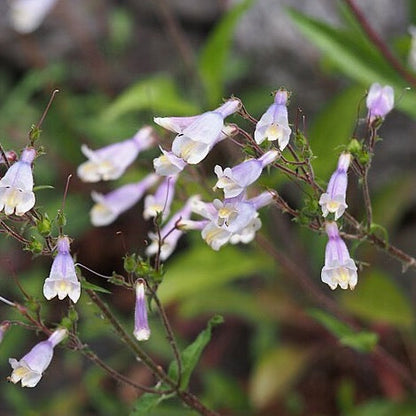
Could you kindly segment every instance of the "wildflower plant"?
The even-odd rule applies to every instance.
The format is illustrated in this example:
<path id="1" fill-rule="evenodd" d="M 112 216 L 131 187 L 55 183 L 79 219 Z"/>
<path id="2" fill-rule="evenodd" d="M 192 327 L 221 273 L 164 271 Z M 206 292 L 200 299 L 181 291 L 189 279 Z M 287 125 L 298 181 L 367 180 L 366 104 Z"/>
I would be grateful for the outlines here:
<path id="1" fill-rule="evenodd" d="M 320 156 L 314 152 L 305 120 L 291 104 L 290 97 L 302 102 L 302 95 L 279 86 L 272 103 L 268 103 L 255 115 L 247 111 L 249 104 L 234 96 L 220 100 L 210 108 L 181 117 L 154 116 L 154 125 L 134 126 L 130 137 L 93 151 L 83 143 L 77 153 L 85 155 L 75 172 L 81 181 L 71 188 L 71 172 L 64 190 L 35 188 L 37 158 L 47 158 L 48 144 L 42 142 L 40 128 L 49 110 L 51 101 L 37 125 L 32 127 L 21 151 L 0 147 L 0 230 L 33 255 L 32 262 L 40 261 L 37 257 L 46 257 L 50 274 L 30 284 L 44 293 L 41 300 L 21 283 L 16 273 L 15 279 L 19 294 L 13 293 L 13 300 L 0 296 L 0 301 L 14 311 L 0 323 L 0 343 L 17 325 L 44 338 L 25 354 L 17 343 L 15 356 L 24 354 L 20 360 L 9 358 L 12 371 L 9 380 L 24 387 L 36 387 L 42 379 L 54 375 L 46 371 L 52 365 L 56 346 L 82 355 L 119 383 L 127 384 L 140 396 L 135 399 L 133 415 L 146 414 L 173 396 L 194 412 L 206 416 L 222 415 L 222 408 L 211 398 L 204 400 L 195 395 L 191 377 L 206 346 L 215 335 L 214 327 L 222 323 L 223 318 L 215 315 L 187 347 L 183 347 L 184 336 L 176 326 L 178 315 L 169 298 L 181 299 L 186 291 L 196 298 L 179 307 L 180 314 L 199 302 L 202 312 L 210 311 L 221 302 L 223 293 L 232 292 L 230 305 L 222 303 L 219 308 L 252 317 L 267 312 L 259 331 L 258 350 L 271 350 L 270 311 L 275 309 L 264 290 L 259 302 L 254 293 L 244 293 L 238 285 L 228 287 L 222 282 L 216 293 L 206 280 L 195 292 L 186 279 L 197 278 L 207 270 L 213 282 L 228 268 L 241 267 L 241 274 L 257 275 L 252 284 L 258 289 L 263 263 L 278 264 L 268 278 L 299 284 L 303 296 L 327 312 L 311 313 L 343 345 L 371 356 L 376 370 L 378 362 L 386 363 L 395 378 L 415 384 L 413 374 L 377 342 L 378 334 L 369 331 L 331 295 L 330 289 L 355 297 L 373 261 L 361 247 L 374 246 L 406 267 L 416 268 L 416 259 L 389 241 L 374 220 L 368 175 L 375 155 L 378 132 L 394 107 L 394 87 L 375 83 L 362 89 L 361 99 L 366 101 L 367 110 L 358 114 L 352 137 L 341 146 L 326 145 L 333 151 L 328 167 L 336 166 L 334 173 L 317 176 L 314 168 Z M 68 224 L 75 220 L 65 208 L 66 197 L 76 193 L 81 186 L 91 192 L 89 219 L 92 226 L 89 242 L 94 252 L 101 246 L 108 246 L 111 253 L 114 237 L 100 239 L 101 231 L 110 233 L 121 224 L 118 219 L 128 214 L 144 222 L 139 226 L 116 231 L 125 250 L 124 270 L 107 275 L 77 259 L 83 255 L 76 236 L 70 236 Z M 112 360 L 102 357 L 95 343 L 88 344 L 81 328 L 87 319 L 85 310 L 93 306 L 106 331 L 124 347 L 130 364 L 148 370 L 142 381 Z M 316 246 L 306 244 L 296 250 L 296 259 L 289 257 L 290 236 L 285 235 L 286 219 L 316 236 Z M 182 280 L 169 280 L 170 266 L 195 252 L 194 246 L 216 259 L 211 270 L 202 255 L 186 270 L 176 266 Z M 59 193 L 62 204 L 51 220 L 39 200 L 38 191 Z M 308 274 L 309 254 L 320 255 L 320 266 Z M 115 300 L 116 293 L 121 293 L 126 314 L 120 319 Z M 254 246 L 261 255 L 252 270 L 246 270 L 246 262 L 252 262 Z M 167 342 L 160 355 L 152 350 L 154 343 Z M 272 358 L 259 365 L 259 372 L 276 364 Z M 295 357 L 297 363 L 309 360 L 309 352 Z M 217 381 L 215 373 L 211 381 L 202 377 L 201 384 Z M 281 221 L 280 233 L 271 225 Z M 167 350 L 172 362 L 163 361 Z M 293 306 L 294 315 L 303 315 Z"/>

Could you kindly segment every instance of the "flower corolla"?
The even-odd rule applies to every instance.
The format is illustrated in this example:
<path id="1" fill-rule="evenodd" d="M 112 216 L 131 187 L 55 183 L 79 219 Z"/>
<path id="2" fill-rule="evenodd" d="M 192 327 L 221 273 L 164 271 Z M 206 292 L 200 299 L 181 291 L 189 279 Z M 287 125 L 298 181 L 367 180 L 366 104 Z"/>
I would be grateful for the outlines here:
<path id="1" fill-rule="evenodd" d="M 288 121 L 288 113 L 287 108 L 288 92 L 282 88 L 276 92 L 274 99 L 274 102 L 261 117 L 256 126 L 254 137 L 257 144 L 260 144 L 267 139 L 269 141 L 278 141 L 279 150 L 283 151 L 289 142 L 291 131 Z"/>
<path id="2" fill-rule="evenodd" d="M 327 222 L 325 226 L 329 240 L 326 246 L 325 255 L 325 264 L 321 272 L 321 280 L 330 286 L 330 288 L 334 290 L 338 285 L 343 289 L 354 289 L 357 283 L 357 267 L 349 254 L 347 246 L 340 236 L 336 222 Z"/>
<path id="3" fill-rule="evenodd" d="M 142 180 L 138 182 L 124 185 L 119 188 L 104 195 L 94 191 L 90 194 L 95 203 L 90 212 L 91 223 L 96 227 L 109 225 L 118 218 L 118 216 L 126 211 L 136 204 L 143 196 L 146 191 L 158 181 L 159 177 L 155 174 L 149 174 Z"/>
<path id="4" fill-rule="evenodd" d="M 136 296 L 135 309 L 135 324 L 133 333 L 136 339 L 140 341 L 148 340 L 150 336 L 151 332 L 148 323 L 147 311 L 145 295 L 145 285 L 144 280 L 140 279 L 136 282 L 135 289 Z"/>
<path id="5" fill-rule="evenodd" d="M 18 361 L 10 357 L 9 362 L 13 370 L 9 380 L 15 384 L 21 381 L 22 387 L 35 387 L 40 380 L 44 372 L 49 365 L 53 357 L 54 347 L 64 339 L 67 335 L 67 329 L 56 329 L 48 339 L 37 344 L 22 358 Z"/>
<path id="6" fill-rule="evenodd" d="M 224 191 L 224 196 L 226 199 L 235 197 L 241 194 L 247 187 L 255 182 L 260 176 L 264 167 L 275 161 L 279 154 L 277 150 L 272 150 L 265 153 L 264 155 L 257 159 L 250 159 L 243 162 L 232 168 L 225 168 L 224 170 L 218 165 L 215 166 L 214 171 L 218 178 L 218 180 L 214 188 L 222 188 Z"/>
<path id="7" fill-rule="evenodd" d="M 346 203 L 346 193 L 348 181 L 347 171 L 351 160 L 351 153 L 342 153 L 339 158 L 337 168 L 332 175 L 328 184 L 327 191 L 321 195 L 319 202 L 321 206 L 323 215 L 325 217 L 330 213 L 335 214 L 335 220 L 341 217 L 348 206 Z"/>
<path id="8" fill-rule="evenodd" d="M 59 236 L 57 243 L 57 254 L 53 261 L 49 277 L 45 280 L 43 288 L 43 293 L 46 299 L 49 300 L 57 296 L 59 300 L 64 299 L 67 295 L 75 304 L 78 300 L 81 292 L 81 286 L 76 274 L 74 263 L 70 253 L 70 242 L 68 236 Z"/>
<path id="9" fill-rule="evenodd" d="M 366 103 L 368 110 L 368 118 L 370 123 L 376 119 L 379 118 L 383 119 L 394 107 L 394 91 L 392 87 L 387 85 L 383 87 L 378 83 L 373 83 L 370 88 L 367 96 Z"/>
<path id="10" fill-rule="evenodd" d="M 94 151 L 84 145 L 80 148 L 84 154 L 89 160 L 83 163 L 77 168 L 77 173 L 83 182 L 94 182 L 118 179 L 133 162 L 141 151 L 146 150 L 154 144 L 153 130 L 150 126 L 145 126 L 138 131 L 132 138 L 116 143 L 110 145 Z"/>
<path id="11" fill-rule="evenodd" d="M 11 166 L 0 181 L 0 212 L 4 209 L 5 215 L 10 215 L 14 213 L 18 216 L 20 216 L 32 209 L 35 204 L 35 196 L 33 192 L 33 175 L 31 165 L 36 155 L 35 149 L 28 147 L 22 151 L 20 159 Z"/>

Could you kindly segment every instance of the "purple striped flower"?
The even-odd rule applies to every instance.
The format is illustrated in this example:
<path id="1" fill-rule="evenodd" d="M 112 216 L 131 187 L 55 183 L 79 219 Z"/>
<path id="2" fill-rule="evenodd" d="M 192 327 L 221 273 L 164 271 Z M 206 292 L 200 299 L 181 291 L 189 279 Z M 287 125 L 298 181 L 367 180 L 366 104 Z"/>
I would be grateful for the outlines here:
<path id="1" fill-rule="evenodd" d="M 357 268 L 354 262 L 350 257 L 347 246 L 340 236 L 336 222 L 326 222 L 326 232 L 329 238 L 325 252 L 325 264 L 321 272 L 321 280 L 325 283 L 327 283 L 333 291 L 338 285 L 343 289 L 354 289 L 357 283 Z"/>
<path id="2" fill-rule="evenodd" d="M 348 206 L 346 203 L 346 193 L 348 181 L 347 172 L 351 159 L 350 153 L 342 153 L 339 158 L 337 169 L 332 175 L 328 184 L 327 191 L 321 195 L 319 202 L 321 206 L 323 215 L 325 217 L 330 213 L 335 214 L 335 220 L 341 217 Z"/>
<path id="3" fill-rule="evenodd" d="M 42 377 L 43 373 L 49 365 L 53 357 L 54 347 L 64 339 L 67 335 L 67 329 L 58 329 L 52 333 L 52 334 L 48 339 L 37 344 L 19 361 L 13 358 L 8 359 L 13 370 L 9 380 L 15 384 L 21 381 L 22 387 L 35 387 Z"/>

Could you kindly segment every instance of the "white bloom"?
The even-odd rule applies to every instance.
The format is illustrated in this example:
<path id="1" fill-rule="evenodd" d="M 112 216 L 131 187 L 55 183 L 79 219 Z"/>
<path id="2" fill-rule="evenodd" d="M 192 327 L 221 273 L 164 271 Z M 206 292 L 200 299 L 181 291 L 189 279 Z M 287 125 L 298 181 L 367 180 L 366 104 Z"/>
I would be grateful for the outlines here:
<path id="1" fill-rule="evenodd" d="M 70 243 L 67 236 L 62 236 L 58 238 L 57 245 L 57 249 L 58 253 L 53 261 L 49 276 L 44 283 L 43 292 L 46 299 L 49 300 L 57 296 L 61 300 L 67 296 L 75 303 L 77 302 L 80 296 L 81 286 L 76 275 L 74 262 L 70 254 Z"/>
<path id="2" fill-rule="evenodd" d="M 182 159 L 178 157 L 172 152 L 165 151 L 164 149 L 160 148 L 163 154 L 157 158 L 153 159 L 153 164 L 155 171 L 158 175 L 164 176 L 168 176 L 175 175 L 179 173 L 183 170 L 187 163 Z"/>
<path id="3" fill-rule="evenodd" d="M 154 143 L 153 130 L 150 126 L 145 126 L 138 131 L 132 138 L 116 143 L 110 145 L 94 151 L 83 145 L 81 149 L 84 154 L 89 160 L 83 163 L 77 168 L 77 173 L 83 182 L 94 182 L 118 179 L 133 162 L 141 151 L 148 149 Z"/>
<path id="4" fill-rule="evenodd" d="M 13 370 L 9 380 L 15 384 L 21 381 L 22 387 L 35 387 L 41 379 L 43 373 L 47 368 L 52 360 L 54 347 L 64 339 L 67 335 L 67 329 L 58 329 L 52 333 L 48 340 L 40 342 L 36 345 L 19 361 L 13 358 L 8 359 Z"/>
<path id="5" fill-rule="evenodd" d="M 35 196 L 33 192 L 33 175 L 31 165 L 36 155 L 36 151 L 32 148 L 26 148 L 22 153 L 20 160 L 12 165 L 0 181 L 0 211 L 4 209 L 5 215 L 10 215 L 14 213 L 19 216 L 21 216 L 35 206 Z"/>
<path id="6" fill-rule="evenodd" d="M 357 268 L 350 256 L 346 245 L 340 236 L 336 222 L 326 222 L 326 231 L 329 239 L 326 247 L 325 256 L 325 264 L 321 272 L 321 280 L 329 285 L 331 289 L 335 289 L 338 285 L 343 289 L 354 289 L 357 283 Z"/>
<path id="7" fill-rule="evenodd" d="M 262 116 L 256 126 L 254 137 L 256 142 L 260 144 L 265 140 L 273 141 L 277 140 L 281 151 L 286 147 L 289 141 L 291 130 L 289 126 L 288 119 L 287 104 L 288 94 L 286 90 L 278 90 L 275 95 L 274 102 Z"/>
<path id="8" fill-rule="evenodd" d="M 175 192 L 175 184 L 178 176 L 168 176 L 159 186 L 154 195 L 147 195 L 144 201 L 143 217 L 147 220 L 153 217 L 155 217 L 160 213 L 162 213 L 162 222 L 168 217 L 170 213 L 170 209 L 173 199 Z"/>
<path id="9" fill-rule="evenodd" d="M 34 31 L 39 27 L 46 16 L 54 6 L 57 0 L 10 0 L 9 3 L 10 8 L 9 13 L 9 18 L 12 26 L 18 33 L 26 34 Z"/>

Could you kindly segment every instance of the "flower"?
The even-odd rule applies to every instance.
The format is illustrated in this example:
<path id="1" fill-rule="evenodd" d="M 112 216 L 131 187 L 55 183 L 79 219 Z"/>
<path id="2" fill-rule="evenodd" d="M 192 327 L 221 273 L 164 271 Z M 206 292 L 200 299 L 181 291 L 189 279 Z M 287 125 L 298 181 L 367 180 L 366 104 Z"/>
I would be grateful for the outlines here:
<path id="1" fill-rule="evenodd" d="M 49 300 L 57 296 L 61 300 L 67 296 L 75 303 L 77 302 L 80 296 L 81 288 L 80 282 L 78 280 L 75 270 L 74 262 L 70 254 L 70 242 L 68 236 L 59 236 L 57 243 L 57 249 L 58 253 L 53 261 L 49 277 L 44 281 L 43 292 L 46 299 Z"/>
<path id="2" fill-rule="evenodd" d="M 229 242 L 232 244 L 243 243 L 249 243 L 254 239 L 256 231 L 261 227 L 261 222 L 258 216 L 258 209 L 271 203 L 273 199 L 273 194 L 266 191 L 254 198 L 247 200 L 242 194 L 237 197 L 226 199 L 223 201 L 216 199 L 211 203 L 205 203 L 201 201 L 195 201 L 192 206 L 193 212 L 206 218 L 209 221 L 196 223 L 185 223 L 186 228 L 190 229 L 202 228 L 201 236 L 212 249 L 217 250 Z"/>
<path id="3" fill-rule="evenodd" d="M 162 222 L 168 217 L 170 212 L 170 208 L 172 203 L 175 191 L 175 184 L 178 176 L 168 176 L 159 186 L 154 195 L 147 195 L 144 202 L 144 206 L 143 217 L 147 220 L 152 217 L 156 217 L 160 213 L 162 213 Z"/>
<path id="4" fill-rule="evenodd" d="M 35 149 L 28 147 L 23 150 L 23 151 L 19 161 L 13 164 L 7 171 L 4 176 L 0 181 L 0 211 L 4 209 L 5 215 L 10 215 L 14 213 L 18 216 L 20 216 L 32 209 L 35 204 L 35 196 L 33 192 L 33 175 L 31 165 L 36 155 Z"/>
<path id="5" fill-rule="evenodd" d="M 408 64 L 409 66 L 413 71 L 416 70 L 416 26 L 412 25 L 408 27 L 408 33 L 409 33 L 411 37 L 410 42 L 410 47 L 408 55 Z"/>
<path id="6" fill-rule="evenodd" d="M 273 141 L 278 140 L 279 149 L 282 151 L 288 144 L 291 132 L 288 122 L 287 102 L 288 96 L 288 91 L 281 89 L 276 92 L 274 99 L 274 102 L 261 117 L 256 126 L 254 137 L 257 144 L 261 144 L 265 140 Z"/>
<path id="7" fill-rule="evenodd" d="M 272 150 L 265 153 L 263 156 L 258 159 L 249 159 L 232 168 L 225 168 L 224 170 L 218 165 L 215 166 L 214 171 L 218 178 L 218 180 L 214 188 L 222 188 L 224 191 L 224 198 L 232 198 L 237 196 L 242 193 L 245 189 L 247 187 L 256 181 L 260 176 L 264 167 L 273 162 L 277 158 L 279 153 L 275 150 Z"/>
<path id="8" fill-rule="evenodd" d="M 325 217 L 330 213 L 335 213 L 335 220 L 341 217 L 348 206 L 346 203 L 346 193 L 348 181 L 347 172 L 351 159 L 350 153 L 342 153 L 339 158 L 337 169 L 332 175 L 328 184 L 327 192 L 322 194 L 319 201 L 322 209 L 323 215 Z"/>
<path id="9" fill-rule="evenodd" d="M 9 18 L 12 26 L 18 33 L 26 34 L 34 31 L 39 27 L 46 16 L 52 9 L 57 1 L 58 0 L 13 0 L 8 3 L 10 3 Z"/>
<path id="10" fill-rule="evenodd" d="M 373 83 L 371 86 L 367 96 L 366 103 L 368 110 L 368 118 L 370 123 L 376 119 L 379 118 L 383 119 L 394 107 L 394 91 L 392 87 L 387 85 L 383 87 L 378 83 Z"/>
<path id="11" fill-rule="evenodd" d="M 8 359 L 13 370 L 9 380 L 15 384 L 21 381 L 22 387 L 35 387 L 41 379 L 43 373 L 49 365 L 53 356 L 54 347 L 64 339 L 67 335 L 67 329 L 56 329 L 48 339 L 37 344 L 19 361 L 13 358 Z"/>
<path id="12" fill-rule="evenodd" d="M 156 183 L 159 178 L 157 174 L 149 174 L 142 180 L 138 182 L 124 185 L 119 188 L 104 195 L 94 191 L 90 194 L 95 203 L 90 212 L 91 223 L 95 226 L 103 226 L 108 225 L 115 221 L 119 215 L 125 212 L 138 202 L 149 188 Z"/>
<path id="13" fill-rule="evenodd" d="M 146 254 L 149 256 L 157 254 L 160 249 L 160 258 L 163 262 L 172 254 L 176 247 L 179 239 L 183 233 L 182 225 L 188 221 L 191 215 L 192 211 L 191 207 L 196 200 L 199 200 L 199 196 L 195 195 L 195 196 L 190 197 L 183 207 L 173 215 L 169 221 L 163 227 L 160 231 L 161 241 L 156 233 L 150 232 L 149 236 L 151 243 L 146 250 Z"/>
<path id="14" fill-rule="evenodd" d="M 184 169 L 187 164 L 184 160 L 176 156 L 173 152 L 169 151 L 165 151 L 164 149 L 160 148 L 163 154 L 157 158 L 153 159 L 153 164 L 155 171 L 158 175 L 165 176 L 175 175 L 179 173 Z"/>
<path id="15" fill-rule="evenodd" d="M 327 222 L 325 227 L 329 240 L 326 247 L 325 254 L 325 263 L 321 273 L 321 280 L 325 283 L 327 283 L 333 291 L 338 285 L 343 289 L 354 289 L 357 283 L 357 268 L 350 256 L 346 245 L 340 236 L 336 222 Z"/>
<path id="16" fill-rule="evenodd" d="M 189 164 L 197 164 L 205 158 L 214 145 L 224 138 L 223 129 L 224 131 L 224 119 L 239 109 L 241 105 L 240 99 L 231 99 L 213 111 L 209 111 L 197 116 L 187 117 L 166 117 L 162 118 L 158 117 L 154 118 L 154 122 L 167 129 L 178 133 L 172 144 L 172 152 L 178 157 L 182 159 Z"/>
<path id="17" fill-rule="evenodd" d="M 138 279 L 135 286 L 136 295 L 135 312 L 135 321 L 134 330 L 133 334 L 138 341 L 148 340 L 151 332 L 149 328 L 147 314 L 146 302 L 145 295 L 145 284 L 142 279 Z"/>
<path id="18" fill-rule="evenodd" d="M 101 180 L 107 181 L 117 179 L 124 173 L 127 168 L 136 158 L 140 152 L 147 149 L 152 146 L 154 142 L 153 134 L 153 130 L 150 126 L 145 126 L 138 131 L 132 138 L 102 148 L 94 151 L 84 145 L 80 148 L 84 154 L 89 160 L 83 163 L 77 168 L 77 173 L 83 182 L 97 182 Z"/>

